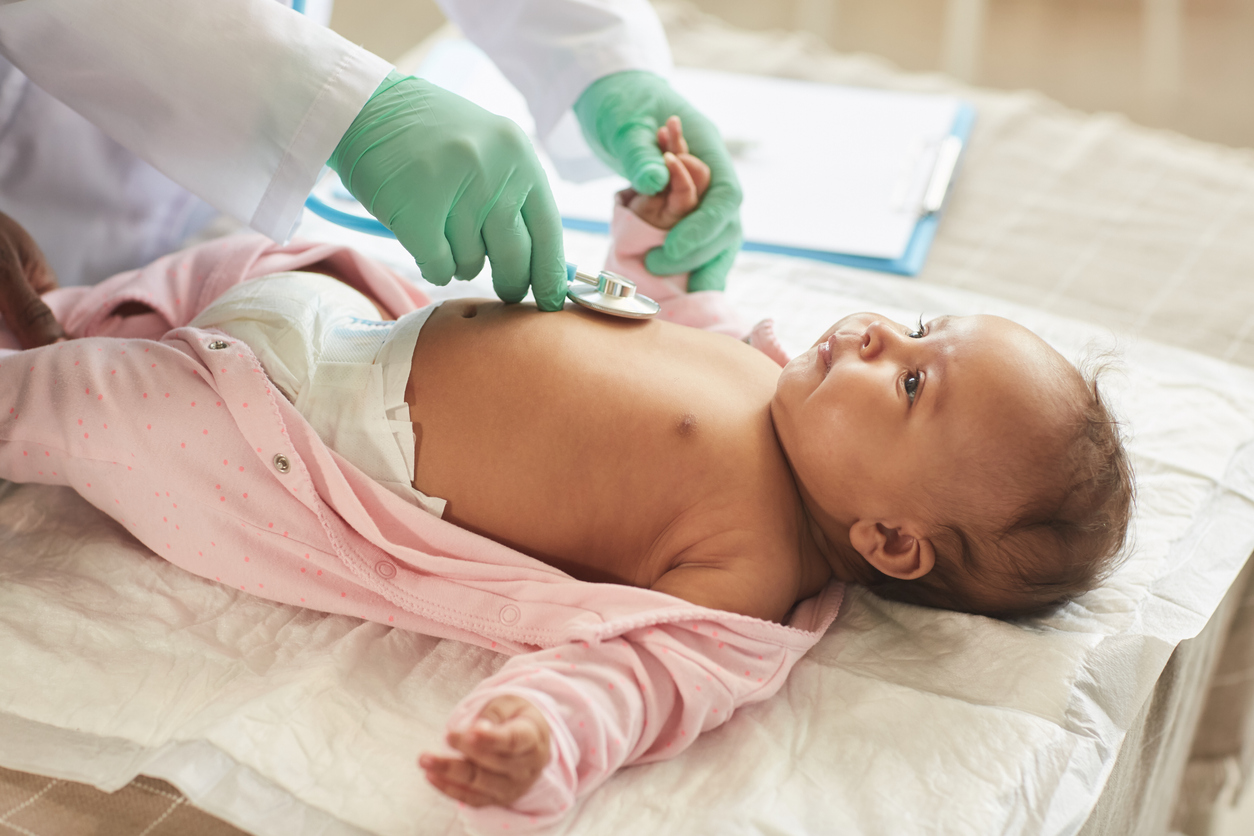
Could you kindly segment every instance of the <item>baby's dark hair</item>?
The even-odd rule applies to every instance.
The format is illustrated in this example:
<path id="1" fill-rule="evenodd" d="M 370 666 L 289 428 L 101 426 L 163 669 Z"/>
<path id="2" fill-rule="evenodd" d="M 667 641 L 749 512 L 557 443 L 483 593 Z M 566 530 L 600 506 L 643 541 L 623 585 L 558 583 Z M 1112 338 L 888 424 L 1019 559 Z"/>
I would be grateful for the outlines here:
<path id="1" fill-rule="evenodd" d="M 1061 465 L 1051 478 L 1042 472 L 1038 494 L 1012 514 L 1009 522 L 979 530 L 952 525 L 944 526 L 932 540 L 937 562 L 928 574 L 909 582 L 884 576 L 870 587 L 882 598 L 1003 618 L 1042 615 L 1097 585 L 1119 566 L 1134 502 L 1133 474 L 1119 426 L 1101 396 L 1096 380 L 1101 373 L 1071 370 L 1079 375 L 1082 388 L 1069 422 L 1062 429 L 1055 449 L 1064 452 L 1051 460 Z"/>

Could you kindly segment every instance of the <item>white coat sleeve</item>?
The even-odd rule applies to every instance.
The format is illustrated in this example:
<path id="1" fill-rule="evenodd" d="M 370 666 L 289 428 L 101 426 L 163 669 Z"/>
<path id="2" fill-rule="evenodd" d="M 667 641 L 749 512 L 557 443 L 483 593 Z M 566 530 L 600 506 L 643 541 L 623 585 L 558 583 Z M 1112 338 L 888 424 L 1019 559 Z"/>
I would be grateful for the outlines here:
<path id="1" fill-rule="evenodd" d="M 661 24 L 648 0 L 437 0 L 448 17 L 460 27 L 467 37 L 492 58 L 505 76 L 525 96 L 536 124 L 536 135 L 544 140 L 587 86 L 603 76 L 625 70 L 648 70 L 666 76 L 672 69 L 671 53 Z"/>
<path id="2" fill-rule="evenodd" d="M 36 84 L 71 107 L 123 146 L 213 206 L 281 242 L 289 236 L 317 174 L 358 112 L 391 68 L 387 62 L 272 0 L 0 0 L 0 52 Z"/>

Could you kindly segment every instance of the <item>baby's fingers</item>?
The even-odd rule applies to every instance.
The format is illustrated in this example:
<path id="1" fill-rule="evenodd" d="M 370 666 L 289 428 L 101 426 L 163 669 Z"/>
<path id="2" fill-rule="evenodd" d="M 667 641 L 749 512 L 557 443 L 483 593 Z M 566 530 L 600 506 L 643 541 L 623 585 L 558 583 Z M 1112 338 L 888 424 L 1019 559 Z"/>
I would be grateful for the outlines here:
<path id="1" fill-rule="evenodd" d="M 711 180 L 711 171 L 708 165 L 698 158 L 690 154 L 683 154 L 678 157 L 691 176 L 696 187 L 698 197 L 703 196 L 709 187 Z"/>
<path id="2" fill-rule="evenodd" d="M 452 732 L 448 738 L 450 745 L 462 752 L 469 758 L 490 770 L 529 781 L 533 780 L 548 762 L 548 749 L 546 742 L 541 740 L 536 728 L 530 720 L 520 717 L 516 717 L 503 723 L 493 725 L 482 720 L 465 733 Z"/>
<path id="3" fill-rule="evenodd" d="M 444 794 L 475 807 L 497 804 L 507 805 L 522 795 L 518 790 L 517 783 L 505 776 L 497 775 L 467 760 L 444 758 L 423 754 L 418 761 L 429 782 Z"/>
<path id="4" fill-rule="evenodd" d="M 667 199 L 667 213 L 682 217 L 693 210 L 699 202 L 699 195 L 697 186 L 689 169 L 675 154 L 669 152 L 664 155 L 664 160 L 670 173 L 670 187 Z"/>
<path id="5" fill-rule="evenodd" d="M 664 127 L 668 135 L 668 147 L 662 150 L 668 150 L 677 155 L 689 154 L 689 147 L 683 135 L 681 121 L 679 115 L 672 115 L 667 121 Z"/>

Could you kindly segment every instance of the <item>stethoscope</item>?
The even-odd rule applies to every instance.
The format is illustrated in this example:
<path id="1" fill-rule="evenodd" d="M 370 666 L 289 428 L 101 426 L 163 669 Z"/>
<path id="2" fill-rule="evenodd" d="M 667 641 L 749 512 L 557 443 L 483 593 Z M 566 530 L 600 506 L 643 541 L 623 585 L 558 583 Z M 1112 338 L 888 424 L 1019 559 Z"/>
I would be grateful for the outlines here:
<path id="1" fill-rule="evenodd" d="M 658 303 L 646 296 L 638 294 L 635 282 L 616 273 L 601 271 L 595 276 L 578 270 L 575 264 L 567 263 L 568 298 L 580 305 L 594 311 L 614 316 L 636 319 L 645 319 L 655 316 L 660 310 Z M 305 202 L 305 206 L 318 216 L 344 227 L 367 234 L 395 239 L 394 233 L 376 219 L 337 210 L 311 194 Z M 291 0 L 291 8 L 302 15 L 306 10 L 306 0 Z"/>
<path id="2" fill-rule="evenodd" d="M 585 308 L 608 315 L 636 319 L 645 319 L 655 316 L 661 308 L 653 299 L 638 293 L 636 282 L 610 271 L 601 271 L 595 276 L 577 269 L 576 265 L 567 262 L 568 298 Z M 330 206 L 311 194 L 304 205 L 318 216 L 344 227 L 367 234 L 395 239 L 395 235 L 384 224 L 373 218 L 341 211 Z"/>
<path id="3" fill-rule="evenodd" d="M 575 264 L 567 263 L 568 298 L 580 305 L 594 311 L 614 316 L 636 319 L 645 319 L 655 316 L 660 310 L 658 303 L 646 296 L 638 294 L 635 282 L 616 273 L 602 271 L 596 276 L 578 270 Z M 311 194 L 305 202 L 305 206 L 318 216 L 344 227 L 367 234 L 395 239 L 394 233 L 376 219 L 337 210 Z M 301 14 L 306 12 L 306 0 L 291 0 L 293 10 Z"/>

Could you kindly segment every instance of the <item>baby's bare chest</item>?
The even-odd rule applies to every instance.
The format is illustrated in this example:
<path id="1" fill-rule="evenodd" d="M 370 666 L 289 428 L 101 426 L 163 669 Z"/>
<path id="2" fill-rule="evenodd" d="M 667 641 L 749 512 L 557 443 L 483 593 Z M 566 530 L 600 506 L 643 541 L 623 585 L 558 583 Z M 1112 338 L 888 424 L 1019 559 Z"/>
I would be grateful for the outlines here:
<path id="1" fill-rule="evenodd" d="M 583 578 L 649 586 L 709 536 L 740 528 L 766 536 L 790 510 L 780 496 L 796 494 L 768 415 L 775 370 L 757 363 L 756 352 L 727 338 L 676 328 L 632 328 L 561 314 L 518 316 L 519 312 L 480 304 L 469 317 L 465 308 L 447 307 L 425 327 L 415 352 L 410 391 L 411 416 L 418 436 L 415 487 L 448 500 L 447 518 Z"/>

